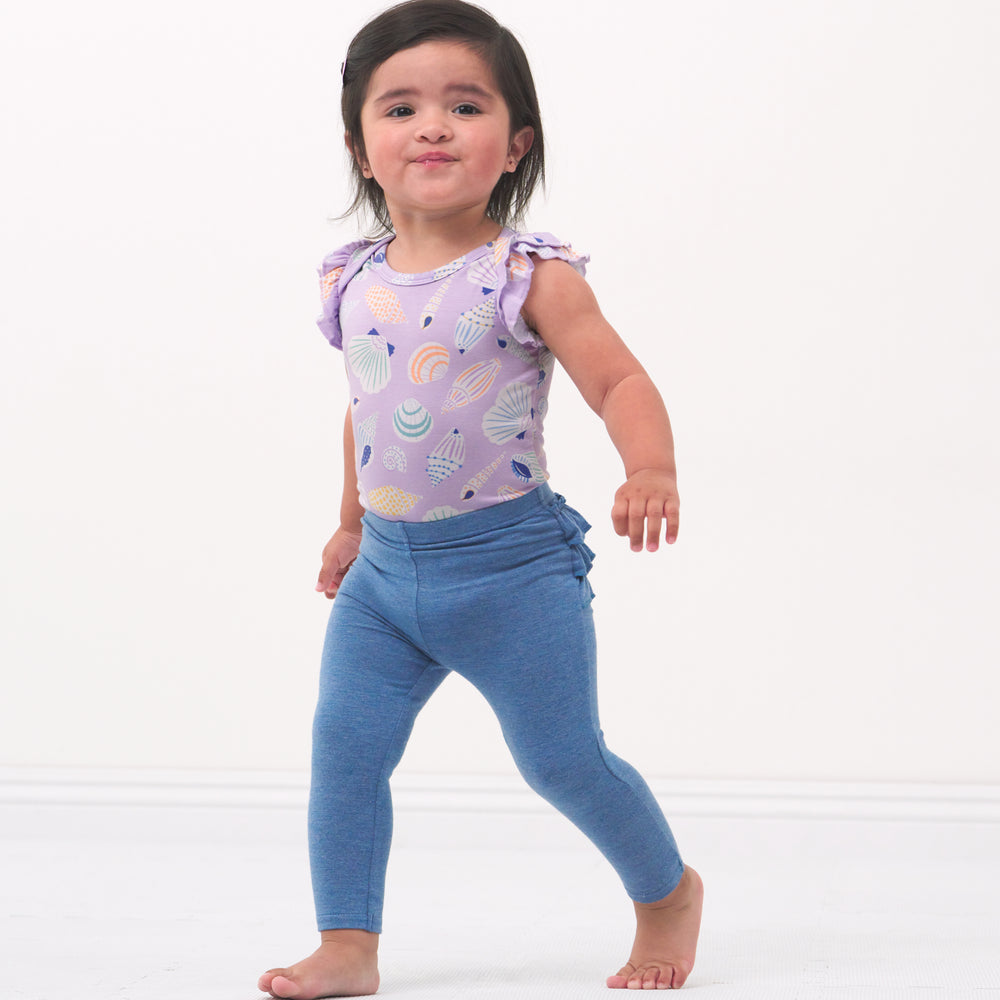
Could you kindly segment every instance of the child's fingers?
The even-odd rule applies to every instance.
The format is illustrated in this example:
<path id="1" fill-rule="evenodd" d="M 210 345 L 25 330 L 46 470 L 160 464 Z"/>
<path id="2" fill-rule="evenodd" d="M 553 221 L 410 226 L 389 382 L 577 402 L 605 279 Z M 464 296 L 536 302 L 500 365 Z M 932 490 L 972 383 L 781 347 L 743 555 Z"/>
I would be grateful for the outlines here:
<path id="1" fill-rule="evenodd" d="M 651 552 L 657 551 L 659 545 L 663 509 L 662 504 L 657 505 L 651 501 L 647 507 L 646 540 L 646 549 Z"/>

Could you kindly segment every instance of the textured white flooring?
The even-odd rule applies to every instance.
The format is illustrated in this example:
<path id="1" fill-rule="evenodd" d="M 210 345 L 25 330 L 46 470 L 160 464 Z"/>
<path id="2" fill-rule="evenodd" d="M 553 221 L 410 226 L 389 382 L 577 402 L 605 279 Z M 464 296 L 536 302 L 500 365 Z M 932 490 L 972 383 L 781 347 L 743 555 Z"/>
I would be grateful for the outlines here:
<path id="1" fill-rule="evenodd" d="M 8 805 L 0 808 L 0 1000 L 259 1000 L 255 978 L 264 968 L 298 959 L 314 947 L 301 810 L 285 809 Z M 1000 996 L 1000 823 L 798 819 L 681 818 L 672 821 L 688 861 L 701 871 L 708 891 L 699 961 L 686 991 L 715 1000 L 897 1000 L 986 1000 Z M 613 875 L 580 835 L 555 815 L 481 815 L 405 812 L 398 816 L 382 950 L 383 996 L 412 1000 L 435 998 L 610 998 L 602 979 L 626 958 L 631 932 L 628 909 Z"/>

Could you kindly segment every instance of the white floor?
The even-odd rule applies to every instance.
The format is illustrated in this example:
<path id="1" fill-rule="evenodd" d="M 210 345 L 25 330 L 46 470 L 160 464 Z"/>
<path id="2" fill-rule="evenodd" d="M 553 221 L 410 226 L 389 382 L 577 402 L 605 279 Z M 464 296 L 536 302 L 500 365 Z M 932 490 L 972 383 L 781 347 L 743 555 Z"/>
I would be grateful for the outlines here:
<path id="1" fill-rule="evenodd" d="M 37 805 L 0 807 L 0 1000 L 259 1000 L 255 982 L 260 970 L 297 959 L 314 947 L 301 810 Z M 864 820 L 681 818 L 672 822 L 687 860 L 701 871 L 708 891 L 699 961 L 686 989 L 714 1000 L 896 1000 L 985 1000 L 1000 996 L 1000 823 Z M 625 959 L 630 941 L 629 909 L 611 872 L 578 833 L 553 814 L 479 816 L 403 811 L 398 817 L 382 949 L 383 995 L 403 998 L 608 998 L 603 978 Z M 481 825 L 480 848 L 470 848 L 470 823 Z"/>

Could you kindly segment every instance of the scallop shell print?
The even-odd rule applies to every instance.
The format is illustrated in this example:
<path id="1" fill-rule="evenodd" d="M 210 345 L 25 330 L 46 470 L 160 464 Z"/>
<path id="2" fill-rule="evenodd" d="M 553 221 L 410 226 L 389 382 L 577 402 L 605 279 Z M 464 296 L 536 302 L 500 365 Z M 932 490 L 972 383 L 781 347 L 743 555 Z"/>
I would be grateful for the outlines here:
<path id="1" fill-rule="evenodd" d="M 428 457 L 426 471 L 434 485 L 438 485 L 461 467 L 465 456 L 465 444 L 463 434 L 456 428 L 445 435 Z"/>
<path id="2" fill-rule="evenodd" d="M 502 502 L 510 501 L 516 499 L 525 495 L 527 491 L 523 491 L 517 490 L 507 485 L 502 485 L 497 492 L 498 499 Z"/>
<path id="3" fill-rule="evenodd" d="M 419 325 L 421 329 L 425 329 L 433 322 L 438 310 L 454 279 L 451 275 L 443 283 L 435 294 L 428 302 L 421 315 Z"/>
<path id="4" fill-rule="evenodd" d="M 459 375 L 452 386 L 444 402 L 442 409 L 443 413 L 471 403 L 485 395 L 494 382 L 501 367 L 501 362 L 495 357 L 488 361 L 475 364 L 468 368 Z"/>
<path id="5" fill-rule="evenodd" d="M 373 314 L 379 321 L 395 324 L 406 322 L 406 317 L 399 299 L 395 292 L 383 285 L 370 285 L 364 293 L 365 301 Z"/>
<path id="6" fill-rule="evenodd" d="M 389 383 L 391 376 L 390 358 L 396 348 L 373 328 L 369 333 L 356 336 L 350 340 L 346 353 L 352 369 L 360 381 L 363 391 L 373 395 L 383 390 Z"/>
<path id="7" fill-rule="evenodd" d="M 455 343 L 460 353 L 464 353 L 472 347 L 488 332 L 493 328 L 496 315 L 496 301 L 495 296 L 489 298 L 461 314 L 458 318 L 455 330 Z"/>
<path id="8" fill-rule="evenodd" d="M 433 342 L 429 342 L 418 347 L 410 357 L 408 365 L 408 374 L 411 382 L 418 385 L 428 384 L 441 378 L 447 373 L 450 361 L 450 356 L 447 348 L 443 345 Z"/>
<path id="9" fill-rule="evenodd" d="M 516 382 L 505 387 L 500 393 L 495 404 L 483 415 L 482 428 L 488 440 L 495 444 L 503 444 L 515 438 L 523 440 L 533 421 L 533 411 L 531 405 L 532 390 L 524 383 Z"/>
<path id="10" fill-rule="evenodd" d="M 467 279 L 471 284 L 480 286 L 484 295 L 488 294 L 496 290 L 497 286 L 495 265 L 489 257 L 483 257 L 468 270 Z"/>
<path id="11" fill-rule="evenodd" d="M 377 413 L 370 416 L 362 422 L 358 427 L 358 443 L 361 447 L 360 468 L 364 468 L 368 464 L 371 459 L 374 443 L 378 417 Z"/>
<path id="12" fill-rule="evenodd" d="M 433 419 L 428 411 L 417 400 L 410 398 L 403 401 L 395 410 L 393 414 L 393 427 L 397 436 L 405 442 L 414 442 L 422 440 L 430 434 L 433 426 Z"/>
<path id="13" fill-rule="evenodd" d="M 482 470 L 466 483 L 460 494 L 460 501 L 469 501 L 474 497 L 503 462 L 505 458 L 506 453 L 502 453 L 493 463 Z"/>
<path id="14" fill-rule="evenodd" d="M 458 515 L 460 511 L 449 505 L 442 505 L 429 510 L 422 519 L 425 522 L 445 520 Z"/>
<path id="15" fill-rule="evenodd" d="M 394 486 L 384 486 L 375 488 L 369 491 L 367 497 L 369 506 L 377 513 L 388 516 L 404 517 L 423 497 L 411 494 Z"/>

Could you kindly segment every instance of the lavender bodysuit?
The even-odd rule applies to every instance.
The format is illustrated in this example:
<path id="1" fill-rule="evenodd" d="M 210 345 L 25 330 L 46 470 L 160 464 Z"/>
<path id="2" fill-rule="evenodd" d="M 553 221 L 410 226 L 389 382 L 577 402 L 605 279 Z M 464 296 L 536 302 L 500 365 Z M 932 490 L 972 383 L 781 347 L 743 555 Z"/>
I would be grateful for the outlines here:
<path id="1" fill-rule="evenodd" d="M 444 519 L 522 496 L 547 479 L 542 426 L 554 364 L 551 353 L 521 315 L 533 271 L 532 255 L 565 260 L 583 274 L 587 258 L 550 234 L 517 234 L 507 228 L 495 240 L 434 271 L 417 274 L 396 273 L 387 263 L 385 249 L 392 237 L 348 244 L 324 258 L 320 271 L 324 307 L 318 325 L 331 344 L 343 351 L 349 381 L 360 504 L 367 510 L 389 520 L 422 521 Z"/>

